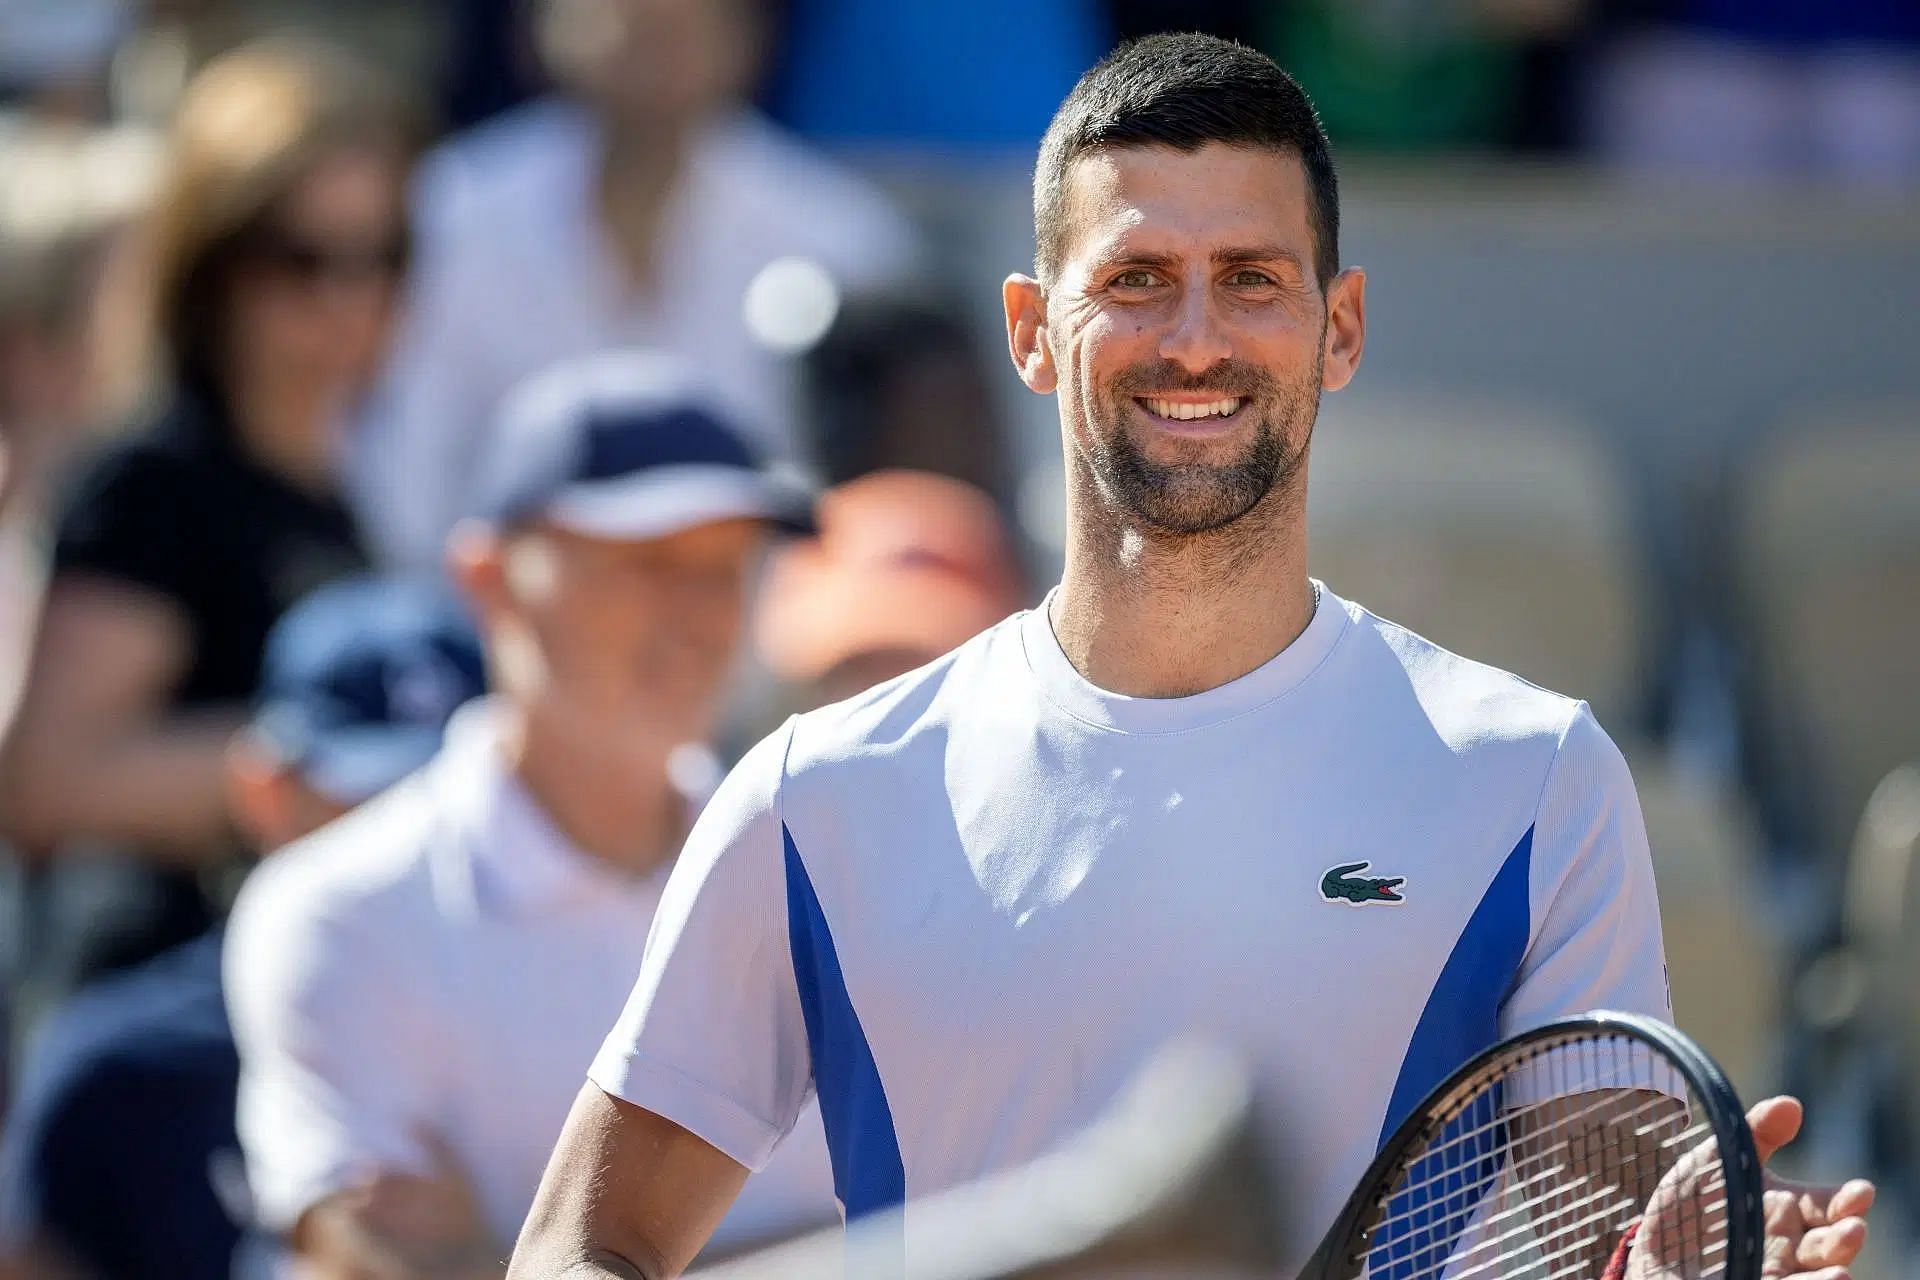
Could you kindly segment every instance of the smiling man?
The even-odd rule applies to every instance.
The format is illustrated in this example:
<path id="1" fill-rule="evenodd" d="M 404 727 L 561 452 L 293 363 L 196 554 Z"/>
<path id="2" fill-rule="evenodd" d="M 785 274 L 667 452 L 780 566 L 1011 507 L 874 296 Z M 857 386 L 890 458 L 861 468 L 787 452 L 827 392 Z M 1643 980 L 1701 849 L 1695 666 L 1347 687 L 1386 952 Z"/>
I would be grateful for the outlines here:
<path id="1" fill-rule="evenodd" d="M 516 1254 L 514 1276 L 672 1276 L 817 1091 L 843 1209 L 855 1218 L 1037 1156 L 1092 1120 L 1157 1047 L 1185 1031 L 1235 1046 L 1253 1066 L 1291 1183 L 1276 1212 L 1303 1261 L 1382 1139 L 1443 1074 L 1502 1035 L 1596 1006 L 1670 1016 L 1649 850 L 1626 764 L 1584 704 L 1449 653 L 1343 599 L 1307 576 L 1306 463 L 1320 396 L 1352 379 L 1365 341 L 1365 276 L 1338 266 L 1338 198 L 1326 140 L 1305 95 L 1264 56 L 1212 38 L 1179 35 L 1126 46 L 1083 77 L 1048 129 L 1034 179 L 1039 270 L 1004 285 L 1010 353 L 1027 387 L 1058 398 L 1066 462 L 1069 539 L 1063 580 L 1042 605 L 867 695 L 793 719 L 740 762 L 694 831 L 663 899 L 635 992 L 578 1099 Z M 1869 1187 L 1810 1194 L 1777 1234 L 1781 1271 L 1833 1279 L 1858 1250 Z M 1789 1101 L 1762 1115 L 1769 1148 L 1792 1126 Z"/>

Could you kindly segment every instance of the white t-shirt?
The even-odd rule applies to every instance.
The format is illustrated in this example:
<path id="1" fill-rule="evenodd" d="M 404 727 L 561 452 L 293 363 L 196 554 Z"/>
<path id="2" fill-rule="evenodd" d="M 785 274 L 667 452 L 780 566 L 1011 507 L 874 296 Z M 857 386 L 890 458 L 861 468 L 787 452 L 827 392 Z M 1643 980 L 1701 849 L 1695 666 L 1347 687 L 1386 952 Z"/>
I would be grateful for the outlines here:
<path id="1" fill-rule="evenodd" d="M 666 874 L 634 880 L 575 848 L 503 766 L 494 714 L 483 701 L 456 715 L 444 750 L 426 769 L 342 820 L 268 858 L 247 882 L 232 916 L 224 956 L 226 997 L 242 1061 L 238 1121 L 251 1187 L 264 1225 L 287 1230 L 309 1207 L 379 1171 L 432 1172 L 431 1138 L 445 1145 L 475 1187 L 488 1227 L 503 1247 L 515 1239 L 596 1046 L 632 985 Z M 715 1243 L 748 1243 L 834 1219 L 832 1189 L 818 1120 L 803 1120 L 796 1148 L 753 1178 Z"/>
<path id="2" fill-rule="evenodd" d="M 1042 610 L 1016 615 L 941 660 L 853 700 L 796 718 L 754 749 L 721 786 L 671 875 L 634 995 L 592 1067 L 601 1088 L 679 1123 L 747 1166 L 759 1167 L 817 1090 L 841 1201 L 854 1216 L 1030 1159 L 1092 1121 L 1159 1046 L 1183 1032 L 1214 1039 L 1250 1060 L 1288 1195 L 1277 1212 L 1302 1263 L 1384 1138 L 1434 1083 L 1497 1038 L 1560 1015 L 1608 1006 L 1670 1018 L 1655 892 L 1643 822 L 1624 761 L 1584 705 L 1452 654 L 1325 591 L 1310 625 L 1288 648 L 1245 677 L 1193 697 L 1144 700 L 1094 688 L 1066 659 Z"/>
<path id="3" fill-rule="evenodd" d="M 697 136 L 662 218 L 657 257 L 646 293 L 634 289 L 593 208 L 600 135 L 590 114 L 560 99 L 545 99 L 507 114 L 443 146 L 424 164 L 415 204 L 419 244 L 404 322 L 385 380 L 353 438 L 350 477 L 358 508 L 385 556 L 412 566 L 439 567 L 448 528 L 472 509 L 473 466 L 504 397 L 517 383 L 557 362 L 626 347 L 677 355 L 722 407 L 775 458 L 798 458 L 790 360 L 755 340 L 743 315 L 747 288 L 771 261 L 795 255 L 820 263 L 848 292 L 870 291 L 902 282 L 913 263 L 916 243 L 908 223 L 876 190 L 745 109 L 717 120 Z"/>

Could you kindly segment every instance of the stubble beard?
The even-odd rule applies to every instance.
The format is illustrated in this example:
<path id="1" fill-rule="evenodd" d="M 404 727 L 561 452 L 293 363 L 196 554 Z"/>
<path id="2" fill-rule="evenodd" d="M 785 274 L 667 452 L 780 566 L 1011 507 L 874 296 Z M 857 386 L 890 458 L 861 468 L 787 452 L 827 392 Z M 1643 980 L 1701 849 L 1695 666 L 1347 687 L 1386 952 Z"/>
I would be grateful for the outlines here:
<path id="1" fill-rule="evenodd" d="M 1250 401 L 1240 412 L 1259 414 L 1252 436 L 1239 455 L 1224 463 L 1158 461 L 1146 455 L 1128 422 L 1128 408 L 1141 390 L 1183 390 L 1182 379 L 1161 368 L 1131 371 L 1116 379 L 1097 415 L 1107 420 L 1093 424 L 1093 445 L 1084 455 L 1101 497 L 1118 523 L 1156 541 L 1184 540 L 1226 529 L 1261 507 L 1270 494 L 1295 492 L 1318 408 L 1322 369 L 1318 358 L 1305 376 L 1285 385 L 1265 371 L 1242 366 L 1209 373 L 1203 388 L 1246 397 Z"/>

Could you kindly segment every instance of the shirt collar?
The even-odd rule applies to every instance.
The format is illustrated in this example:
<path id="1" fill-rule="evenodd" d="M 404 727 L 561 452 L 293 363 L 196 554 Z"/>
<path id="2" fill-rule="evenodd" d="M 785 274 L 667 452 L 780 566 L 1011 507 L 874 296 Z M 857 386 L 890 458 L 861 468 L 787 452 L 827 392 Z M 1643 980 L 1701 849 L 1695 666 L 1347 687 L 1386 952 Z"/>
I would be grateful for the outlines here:
<path id="1" fill-rule="evenodd" d="M 443 852 L 454 861 L 478 914 L 494 915 L 532 914 L 613 895 L 657 895 L 672 860 L 643 876 L 633 876 L 580 849 L 557 826 L 522 782 L 508 768 L 502 740 L 502 711 L 496 699 L 481 699 L 461 709 L 449 725 L 445 744 L 433 770 L 439 808 L 450 819 L 452 838 Z M 705 792 L 695 790 L 710 773 L 683 766 L 669 769 L 671 780 L 693 814 L 705 801 Z"/>
<path id="2" fill-rule="evenodd" d="M 1318 669 L 1344 633 L 1350 618 L 1347 604 L 1314 579 L 1315 610 L 1305 630 L 1285 648 L 1257 668 L 1225 684 L 1191 696 L 1171 698 L 1134 697 L 1105 690 L 1088 681 L 1064 654 L 1048 617 L 1053 593 L 1020 621 L 1020 633 L 1028 664 L 1045 697 L 1055 706 L 1083 722 L 1108 730 L 1141 735 L 1185 732 L 1228 721 L 1270 704 L 1292 692 Z"/>

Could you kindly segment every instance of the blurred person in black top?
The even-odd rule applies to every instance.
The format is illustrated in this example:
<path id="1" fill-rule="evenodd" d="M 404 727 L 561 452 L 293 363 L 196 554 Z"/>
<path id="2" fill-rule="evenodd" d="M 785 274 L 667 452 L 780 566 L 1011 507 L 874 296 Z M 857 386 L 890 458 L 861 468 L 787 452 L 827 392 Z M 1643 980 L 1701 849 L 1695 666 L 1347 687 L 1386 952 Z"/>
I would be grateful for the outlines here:
<path id="1" fill-rule="evenodd" d="M 234 1118 L 239 1061 L 220 987 L 224 929 L 217 928 L 147 963 L 93 985 L 46 1020 L 27 1057 L 20 1093 L 0 1146 L 0 1254 L 25 1248 L 37 1266 L 71 1266 L 98 1280 L 220 1280 L 237 1275 L 271 1274 L 274 1247 L 254 1226 Z M 438 584 L 377 579 L 339 581 L 303 599 L 271 632 L 256 711 L 228 749 L 229 809 L 252 849 L 268 855 L 343 815 L 427 763 L 440 748 L 444 727 L 457 706 L 483 693 L 482 657 L 466 611 Z"/>
<path id="2" fill-rule="evenodd" d="M 31 862 L 62 855 L 54 889 L 37 912 L 36 977 L 55 990 L 146 957 L 204 930 L 213 916 L 201 879 L 235 855 L 222 801 L 223 750 L 257 681 L 265 635 L 277 616 L 307 591 L 366 562 L 361 540 L 336 488 L 340 430 L 384 352 L 407 247 L 403 192 L 414 147 L 408 118 L 393 94 L 359 65 L 322 46 L 278 42 L 242 48 L 211 63 L 184 94 L 144 242 L 146 336 L 167 379 L 167 404 L 154 423 L 110 448 L 83 471 L 57 519 L 52 576 L 18 714 L 0 747 L 0 833 Z M 78 849 L 110 849 L 116 857 L 79 863 L 66 855 Z"/>

